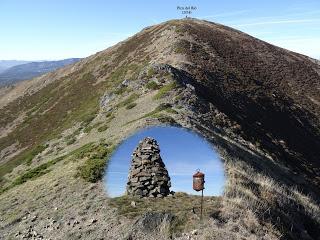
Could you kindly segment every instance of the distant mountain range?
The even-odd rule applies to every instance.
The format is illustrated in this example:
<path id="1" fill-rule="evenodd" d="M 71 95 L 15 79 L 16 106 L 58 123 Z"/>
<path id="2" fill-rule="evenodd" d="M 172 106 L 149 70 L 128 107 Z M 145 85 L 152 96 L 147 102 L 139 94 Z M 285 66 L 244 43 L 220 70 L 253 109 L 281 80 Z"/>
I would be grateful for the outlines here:
<path id="1" fill-rule="evenodd" d="M 23 64 L 31 62 L 32 61 L 25 61 L 21 60 L 23 61 L 17 60 L 0 60 L 0 73 L 1 73 L 6 70 L 14 66 Z"/>
<path id="2" fill-rule="evenodd" d="M 0 86 L 10 85 L 22 80 L 30 79 L 55 70 L 62 67 L 76 62 L 82 58 L 72 58 L 68 59 L 54 61 L 44 61 L 34 62 L 9 60 L 0 60 Z"/>

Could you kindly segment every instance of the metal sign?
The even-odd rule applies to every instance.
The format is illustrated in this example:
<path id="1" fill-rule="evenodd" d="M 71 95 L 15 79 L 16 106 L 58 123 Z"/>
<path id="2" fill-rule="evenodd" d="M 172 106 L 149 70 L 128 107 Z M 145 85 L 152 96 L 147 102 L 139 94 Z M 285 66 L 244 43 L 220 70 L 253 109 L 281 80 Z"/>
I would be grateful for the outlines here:
<path id="1" fill-rule="evenodd" d="M 200 169 L 197 169 L 197 171 L 193 176 L 193 189 L 196 191 L 201 191 L 201 204 L 200 220 L 202 220 L 203 206 L 203 194 L 205 179 L 204 181 L 205 174 L 201 172 L 200 173 Z"/>

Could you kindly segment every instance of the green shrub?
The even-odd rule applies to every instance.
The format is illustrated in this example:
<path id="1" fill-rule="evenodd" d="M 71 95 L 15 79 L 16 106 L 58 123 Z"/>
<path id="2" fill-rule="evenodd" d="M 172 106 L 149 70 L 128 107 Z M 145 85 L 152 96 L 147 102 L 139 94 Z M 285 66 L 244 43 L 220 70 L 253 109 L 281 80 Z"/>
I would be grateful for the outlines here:
<path id="1" fill-rule="evenodd" d="M 177 83 L 175 82 L 171 82 L 173 83 L 170 83 L 166 85 L 165 85 L 159 89 L 157 94 L 154 97 L 155 100 L 160 99 L 167 95 L 167 93 L 176 88 L 177 87 Z"/>
<path id="2" fill-rule="evenodd" d="M 104 122 L 98 122 L 90 126 L 87 126 L 84 130 L 85 133 L 89 133 L 93 128 L 96 128 L 102 124 Z"/>
<path id="3" fill-rule="evenodd" d="M 171 104 L 165 103 L 161 103 L 160 105 L 156 107 L 154 111 L 159 112 L 164 110 L 171 109 L 172 108 Z"/>
<path id="4" fill-rule="evenodd" d="M 140 119 L 142 118 L 151 117 L 156 117 L 159 112 L 160 114 L 160 112 L 169 108 L 171 108 L 171 105 L 166 103 L 161 103 L 161 104 L 157 106 L 154 110 L 142 116 Z"/>
<path id="5" fill-rule="evenodd" d="M 126 99 L 118 104 L 118 107 L 123 107 L 133 102 L 137 99 L 138 99 L 139 95 L 135 93 L 132 94 Z"/>
<path id="6" fill-rule="evenodd" d="M 83 130 L 84 133 L 88 133 L 95 127 L 91 126 L 88 126 Z"/>
<path id="7" fill-rule="evenodd" d="M 107 130 L 107 129 L 110 127 L 106 124 L 102 126 L 97 129 L 99 131 L 97 132 L 102 132 Z"/>
<path id="8" fill-rule="evenodd" d="M 108 157 L 111 153 L 112 153 L 113 149 L 112 147 L 108 147 L 108 145 L 103 143 L 99 143 L 101 144 L 96 145 L 90 149 L 90 151 L 86 154 L 88 154 L 87 156 L 91 158 L 100 158 L 100 159 Z"/>
<path id="9" fill-rule="evenodd" d="M 62 156 L 47 162 L 47 163 L 42 164 L 37 167 L 34 168 L 26 171 L 26 172 L 14 180 L 10 185 L 5 188 L 3 188 L 0 190 L 0 194 L 1 193 L 10 189 L 14 187 L 15 186 L 20 185 L 28 181 L 29 180 L 33 180 L 51 171 L 52 170 L 48 168 L 65 158 L 65 156 Z"/>
<path id="10" fill-rule="evenodd" d="M 125 124 L 129 124 L 136 121 L 141 119 L 144 118 L 150 117 L 159 118 L 160 114 L 160 112 L 165 110 L 166 112 L 167 110 L 169 113 L 171 108 L 174 112 L 176 110 L 173 110 L 171 104 L 165 103 L 161 103 L 161 104 L 157 106 L 154 110 L 148 113 L 147 113 L 141 117 L 137 119 L 133 120 L 130 121 Z"/>
<path id="11" fill-rule="evenodd" d="M 147 74 L 148 77 L 151 77 L 156 73 L 154 69 L 153 68 L 149 68 Z"/>
<path id="12" fill-rule="evenodd" d="M 183 34 L 185 31 L 181 28 L 177 28 L 176 27 L 175 32 L 181 36 L 183 36 Z"/>
<path id="13" fill-rule="evenodd" d="M 146 88 L 153 90 L 156 90 L 160 88 L 160 87 L 155 81 L 151 81 L 146 84 Z"/>
<path id="14" fill-rule="evenodd" d="M 88 182 L 94 183 L 101 179 L 104 173 L 104 171 L 106 160 L 104 159 L 88 159 L 78 170 L 78 176 L 82 178 Z"/>
<path id="15" fill-rule="evenodd" d="M 138 104 L 134 102 L 132 103 L 128 103 L 130 104 L 126 105 L 126 109 L 132 109 L 133 108 Z"/>
<path id="16" fill-rule="evenodd" d="M 127 86 L 121 86 L 121 87 L 115 90 L 114 92 L 116 95 L 120 95 L 127 91 Z"/>
<path id="17" fill-rule="evenodd" d="M 103 158 L 113 151 L 113 147 L 111 147 L 107 144 L 103 143 L 96 144 L 92 142 L 87 144 L 86 144 L 70 153 L 69 156 L 74 156 L 72 157 L 76 159 L 91 158 Z"/>
<path id="18" fill-rule="evenodd" d="M 80 128 L 76 130 L 71 134 L 65 137 L 65 141 L 67 145 L 69 145 L 73 144 L 76 140 L 76 136 L 80 134 L 81 130 L 81 128 Z M 87 125 L 86 129 L 88 127 Z"/>
<path id="19" fill-rule="evenodd" d="M 178 47 L 174 48 L 174 52 L 178 54 L 182 54 L 186 52 L 185 51 L 184 48 L 177 46 Z"/>
<path id="20" fill-rule="evenodd" d="M 82 121 L 81 126 L 86 126 L 91 123 L 96 116 L 95 114 L 93 115 L 86 115 L 81 118 Z"/>
<path id="21" fill-rule="evenodd" d="M 173 120 L 175 119 L 171 117 L 166 115 L 160 114 L 157 116 L 157 118 L 161 123 L 174 125 L 177 124 L 175 120 Z"/>
<path id="22" fill-rule="evenodd" d="M 42 164 L 39 166 L 33 169 L 29 170 L 24 174 L 17 178 L 13 183 L 13 185 L 19 185 L 29 180 L 31 180 L 43 175 L 50 171 L 48 168 L 56 163 L 61 160 L 63 159 L 61 158 L 57 158 L 57 159 L 49 161 L 49 162 Z"/>
<path id="23" fill-rule="evenodd" d="M 171 108 L 168 108 L 164 110 L 169 113 L 175 114 L 179 113 L 177 111 Z"/>
<path id="24" fill-rule="evenodd" d="M 69 139 L 66 143 L 68 145 L 70 145 L 76 142 L 76 138 L 72 137 L 74 138 Z"/>
<path id="25" fill-rule="evenodd" d="M 107 118 L 105 122 L 108 123 L 110 123 L 115 117 L 113 114 L 108 117 Z"/>
<path id="26" fill-rule="evenodd" d="M 108 118 L 112 116 L 114 114 L 112 113 L 114 112 L 110 111 L 106 113 L 105 117 Z"/>
<path id="27" fill-rule="evenodd" d="M 101 180 L 105 170 L 106 164 L 108 161 L 114 149 L 114 147 L 109 147 L 108 148 L 106 144 L 98 144 L 86 149 L 86 151 L 82 156 L 88 158 L 82 166 L 78 167 L 76 177 L 80 177 L 84 179 L 85 181 L 93 183 L 98 181 Z"/>
<path id="28" fill-rule="evenodd" d="M 87 153 L 91 151 L 91 150 L 94 146 L 94 143 L 92 142 L 90 143 L 88 143 L 75 150 L 70 153 L 69 152 L 69 156 L 73 156 L 73 158 L 79 159 L 79 158 L 81 159 L 85 157 Z"/>
<path id="29" fill-rule="evenodd" d="M 44 150 L 46 149 L 46 146 L 42 145 L 39 145 L 37 146 L 28 152 L 24 155 L 20 156 L 25 159 L 26 164 L 29 165 L 31 164 L 34 157 L 39 154 Z"/>

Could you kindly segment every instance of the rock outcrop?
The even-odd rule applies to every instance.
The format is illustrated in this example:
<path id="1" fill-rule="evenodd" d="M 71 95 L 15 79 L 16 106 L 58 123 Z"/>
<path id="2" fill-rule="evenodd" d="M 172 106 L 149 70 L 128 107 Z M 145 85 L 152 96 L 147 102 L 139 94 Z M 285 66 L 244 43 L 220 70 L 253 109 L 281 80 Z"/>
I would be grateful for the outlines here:
<path id="1" fill-rule="evenodd" d="M 132 156 L 131 167 L 129 173 L 127 185 L 127 194 L 130 195 L 142 197 L 163 197 L 171 194 L 169 189 L 171 186 L 170 178 L 163 162 L 160 155 L 160 148 L 155 139 L 147 137 L 140 141 Z"/>

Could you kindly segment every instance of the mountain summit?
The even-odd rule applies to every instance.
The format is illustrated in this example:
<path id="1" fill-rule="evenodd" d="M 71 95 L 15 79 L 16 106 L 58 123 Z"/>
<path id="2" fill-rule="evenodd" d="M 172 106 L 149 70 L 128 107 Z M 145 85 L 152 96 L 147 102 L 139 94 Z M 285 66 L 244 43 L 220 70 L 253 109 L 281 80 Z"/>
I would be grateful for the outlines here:
<path id="1" fill-rule="evenodd" d="M 1 236 L 9 238 L 27 231 L 29 220 L 34 214 L 33 229 L 46 238 L 70 238 L 81 236 L 90 239 L 127 236 L 142 238 L 141 228 L 130 231 L 133 221 L 122 216 L 110 206 L 110 200 L 104 193 L 99 172 L 115 146 L 140 128 L 164 124 L 177 125 L 198 132 L 212 143 L 224 160 L 227 181 L 219 208 L 202 226 L 203 230 L 198 237 L 214 239 L 318 239 L 320 232 L 320 160 L 320 65 L 309 57 L 274 46 L 237 30 L 219 24 L 193 19 L 170 21 L 147 28 L 127 40 L 69 66 L 8 88 L 0 88 L 0 151 L 0 172 L 2 192 L 0 196 Z M 43 227 L 45 223 L 37 219 L 52 219 L 52 229 L 60 229 L 55 231 Z M 88 226 L 87 219 L 93 219 Z M 94 172 L 90 171 L 95 163 Z"/>

